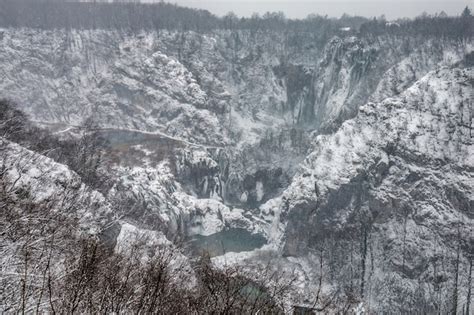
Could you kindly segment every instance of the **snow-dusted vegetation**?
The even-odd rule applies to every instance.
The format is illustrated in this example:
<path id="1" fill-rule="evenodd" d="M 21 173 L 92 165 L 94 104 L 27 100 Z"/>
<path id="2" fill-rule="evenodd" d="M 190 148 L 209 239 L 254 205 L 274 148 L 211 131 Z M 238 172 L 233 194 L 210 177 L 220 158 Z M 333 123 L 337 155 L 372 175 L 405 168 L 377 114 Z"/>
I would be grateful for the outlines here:
<path id="1" fill-rule="evenodd" d="M 166 4 L 6 0 L 0 2 L 0 313 L 145 313 L 240 314 L 308 312 L 339 313 L 472 313 L 472 267 L 474 248 L 474 69 L 474 19 L 468 8 L 458 17 L 449 17 L 444 14 L 392 21 L 346 16 L 336 19 L 313 15 L 294 21 L 277 12 L 243 19 L 231 14 L 219 18 L 208 12 Z"/>

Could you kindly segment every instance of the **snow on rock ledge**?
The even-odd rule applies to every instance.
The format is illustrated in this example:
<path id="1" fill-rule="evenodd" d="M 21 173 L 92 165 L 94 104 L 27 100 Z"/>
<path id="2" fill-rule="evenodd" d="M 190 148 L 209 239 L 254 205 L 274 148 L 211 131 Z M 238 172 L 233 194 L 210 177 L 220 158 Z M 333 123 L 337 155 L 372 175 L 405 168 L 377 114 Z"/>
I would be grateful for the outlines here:
<path id="1" fill-rule="evenodd" d="M 58 163 L 47 157 L 29 150 L 19 145 L 0 138 L 0 148 L 2 155 L 1 167 L 6 170 L 5 176 L 7 189 L 20 188 L 28 193 L 34 203 L 52 202 L 53 211 L 68 211 L 68 215 L 79 218 L 79 226 L 82 231 L 91 234 L 98 234 L 103 227 L 114 219 L 114 214 L 109 203 L 102 194 L 86 186 L 78 175 L 66 166 Z"/>

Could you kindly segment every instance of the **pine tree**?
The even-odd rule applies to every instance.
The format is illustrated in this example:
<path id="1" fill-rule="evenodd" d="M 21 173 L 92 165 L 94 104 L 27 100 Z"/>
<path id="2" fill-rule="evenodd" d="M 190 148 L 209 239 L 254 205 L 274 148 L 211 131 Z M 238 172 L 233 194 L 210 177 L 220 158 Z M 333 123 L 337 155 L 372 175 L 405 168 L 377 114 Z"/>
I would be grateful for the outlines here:
<path id="1" fill-rule="evenodd" d="M 470 17 L 472 16 L 471 9 L 467 6 L 466 6 L 461 15 L 461 17 L 465 18 L 466 17 Z"/>

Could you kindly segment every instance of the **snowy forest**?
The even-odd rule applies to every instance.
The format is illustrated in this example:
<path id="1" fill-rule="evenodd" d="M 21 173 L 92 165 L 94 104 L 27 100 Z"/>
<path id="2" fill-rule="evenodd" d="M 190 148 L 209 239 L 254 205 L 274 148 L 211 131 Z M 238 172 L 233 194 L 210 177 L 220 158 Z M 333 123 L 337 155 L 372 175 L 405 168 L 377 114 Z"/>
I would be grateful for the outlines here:
<path id="1" fill-rule="evenodd" d="M 105 1 L 79 2 L 64 0 L 41 0 L 37 1 L 25 0 L 1 0 L 0 26 L 5 27 L 27 27 L 43 29 L 55 29 L 59 28 L 74 29 L 122 29 L 130 31 L 151 30 L 170 30 L 204 32 L 217 29 L 262 31 L 267 30 L 275 30 L 287 32 L 314 32 L 326 39 L 331 36 L 336 35 L 341 28 L 350 28 L 356 33 L 376 35 L 387 34 L 449 37 L 458 38 L 473 36 L 472 21 L 468 18 L 471 14 L 469 8 L 458 17 L 448 16 L 445 12 L 431 16 L 425 13 L 413 20 L 409 19 L 400 19 L 387 23 L 384 16 L 372 19 L 346 14 L 339 18 L 331 18 L 313 13 L 303 20 L 285 18 L 284 12 L 268 12 L 262 16 L 255 14 L 251 17 L 239 17 L 232 12 L 221 18 L 212 14 L 208 11 L 188 8 L 165 2 L 155 3 L 147 3 L 120 1 L 109 3 Z"/>

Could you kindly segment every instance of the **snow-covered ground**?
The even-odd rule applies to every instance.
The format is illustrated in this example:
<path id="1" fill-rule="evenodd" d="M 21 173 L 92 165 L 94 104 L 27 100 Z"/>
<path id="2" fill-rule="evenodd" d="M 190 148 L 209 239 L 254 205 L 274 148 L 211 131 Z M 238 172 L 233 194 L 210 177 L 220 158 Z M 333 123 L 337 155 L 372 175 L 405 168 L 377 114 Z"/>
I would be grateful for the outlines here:
<path id="1" fill-rule="evenodd" d="M 289 45 L 281 34 L 238 32 L 238 41 L 230 31 L 216 31 L 205 35 L 192 32 L 145 32 L 133 36 L 120 31 L 4 29 L 0 44 L 0 96 L 12 99 L 39 125 L 55 131 L 57 136 L 77 135 L 83 123 L 90 118 L 105 132 L 139 133 L 144 139 L 112 144 L 105 167 L 115 182 L 106 195 L 90 190 L 66 167 L 12 143 L 6 144 L 9 165 L 16 165 L 7 175 L 33 192 L 37 202 L 69 188 L 82 197 L 76 213 L 92 231 L 114 222 L 120 225 L 116 249 L 125 248 L 130 235 L 145 235 L 153 241 L 165 243 L 175 236 L 211 235 L 230 228 L 242 228 L 266 237 L 269 244 L 250 252 L 230 253 L 212 259 L 216 265 L 235 264 L 260 267 L 271 261 L 273 268 L 297 276 L 295 302 L 311 306 L 321 273 L 325 274 L 321 290 L 327 296 L 346 290 L 366 284 L 362 308 L 377 311 L 388 305 L 396 312 L 404 307 L 399 301 L 390 301 L 391 294 L 398 290 L 412 298 L 418 289 L 429 304 L 433 274 L 452 260 L 454 243 L 460 233 L 468 251 L 472 242 L 472 230 L 474 147 L 472 141 L 472 67 L 453 66 L 474 48 L 471 42 L 382 36 L 376 40 L 352 37 L 333 38 L 322 47 L 303 48 Z M 19 156 L 25 156 L 25 171 L 19 172 Z M 452 284 L 448 280 L 440 291 L 447 293 Z M 466 256 L 462 254 L 462 268 L 466 267 Z M 318 262 L 322 255 L 324 262 L 322 271 Z M 408 308 L 418 300 L 405 302 Z"/>

